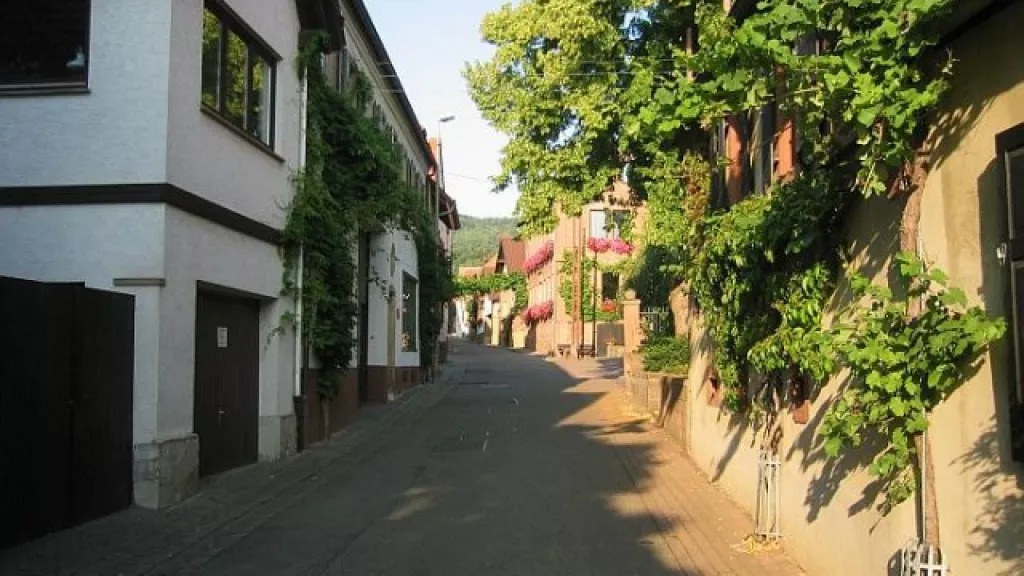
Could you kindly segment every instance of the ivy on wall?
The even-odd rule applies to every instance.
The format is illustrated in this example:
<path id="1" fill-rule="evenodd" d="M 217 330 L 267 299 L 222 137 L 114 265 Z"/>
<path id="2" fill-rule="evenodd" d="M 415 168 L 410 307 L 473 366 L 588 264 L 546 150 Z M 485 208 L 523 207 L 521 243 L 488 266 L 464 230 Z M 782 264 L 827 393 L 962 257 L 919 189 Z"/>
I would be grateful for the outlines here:
<path id="1" fill-rule="evenodd" d="M 1000 324 L 963 305 L 955 289 L 942 287 L 943 274 L 902 257 L 897 262 L 922 310 L 882 292 L 862 291 L 871 302 L 864 312 L 847 314 L 846 333 L 824 327 L 824 310 L 843 274 L 842 222 L 848 208 L 862 198 L 879 195 L 908 196 L 920 188 L 912 183 L 929 118 L 951 80 L 952 56 L 936 49 L 938 20 L 950 12 L 954 0 L 818 0 L 812 1 L 764 0 L 742 21 L 730 16 L 720 0 L 673 3 L 584 1 L 567 3 L 526 0 L 491 14 L 482 25 L 485 39 L 497 47 L 491 60 L 466 70 L 472 94 L 485 117 L 510 137 L 498 182 L 502 187 L 515 183 L 522 193 L 518 207 L 526 233 L 545 232 L 554 226 L 553 202 L 573 215 L 630 162 L 630 184 L 647 203 L 649 216 L 641 243 L 665 251 L 657 268 L 690 288 L 713 342 L 715 364 L 728 408 L 746 408 L 753 374 L 775 379 L 792 372 L 820 384 L 845 366 L 857 376 L 852 398 L 836 403 L 828 417 L 829 452 L 857 442 L 867 427 L 881 432 L 889 444 L 873 470 L 881 476 L 906 471 L 918 448 L 905 440 L 923 432 L 927 413 L 964 380 L 961 365 L 1001 334 Z M 761 193 L 730 206 L 710 205 L 709 184 L 726 169 L 709 152 L 707 133 L 731 116 L 733 129 L 750 130 L 749 119 L 770 106 L 798 138 L 796 169 Z M 562 300 L 572 309 L 573 254 L 562 259 Z M 699 42 L 692 54 L 680 40 L 680 30 L 696 28 Z M 905 484 L 890 482 L 886 493 L 892 503 L 906 498 Z M 584 268 L 584 303 L 588 301 L 592 269 Z M 908 348 L 922 355 L 922 365 L 906 361 Z M 914 234 L 904 218 L 901 240 Z M 863 349 L 842 334 L 859 334 Z"/>
<path id="2" fill-rule="evenodd" d="M 585 322 L 597 321 L 608 322 L 619 320 L 622 316 L 621 307 L 617 304 L 612 308 L 605 308 L 602 301 L 595 299 L 594 275 L 606 269 L 593 259 L 583 257 L 583 277 L 581 286 L 582 300 L 582 315 Z M 575 280 L 574 269 L 574 254 L 572 250 L 565 250 L 559 264 L 559 273 L 561 280 L 559 291 L 563 304 L 570 315 L 574 315 L 573 296 Z M 611 268 L 615 271 L 614 264 Z"/>
<path id="3" fill-rule="evenodd" d="M 329 83 L 319 63 L 327 45 L 322 35 L 311 38 L 301 48 L 296 67 L 307 88 L 306 166 L 294 176 L 295 195 L 289 208 L 282 247 L 285 265 L 284 294 L 298 298 L 297 276 L 300 252 L 303 266 L 302 303 L 303 337 L 327 371 L 340 372 L 350 367 L 358 309 L 356 298 L 358 232 L 382 233 L 391 228 L 409 231 L 418 250 L 419 322 L 422 366 L 429 366 L 442 321 L 440 305 L 450 297 L 451 280 L 438 238 L 436 225 L 423 200 L 402 177 L 403 171 L 393 145 L 355 103 L 365 101 L 370 89 L 366 79 L 356 74 L 349 88 L 341 92 Z M 335 377 L 320 378 L 320 395 L 329 400 L 337 395 L 340 380 Z"/>
<path id="4" fill-rule="evenodd" d="M 760 3 L 756 12 L 738 24 L 717 2 L 698 2 L 694 16 L 702 44 L 693 56 L 676 51 L 681 64 L 672 80 L 657 88 L 646 109 L 627 130 L 654 160 L 642 169 L 651 214 L 646 241 L 669 251 L 674 261 L 663 269 L 682 277 L 694 296 L 714 345 L 714 363 L 728 408 L 741 409 L 749 404 L 748 387 L 754 374 L 777 381 L 794 374 L 821 384 L 845 366 L 855 378 L 841 399 L 830 407 L 821 429 L 828 455 L 835 457 L 843 446 L 859 444 L 868 432 L 883 435 L 887 445 L 875 458 L 870 471 L 883 480 L 886 511 L 912 494 L 910 467 L 917 455 L 913 440 L 927 428 L 927 414 L 965 379 L 964 365 L 1003 333 L 1002 322 L 986 318 L 980 307 L 967 307 L 961 291 L 945 286 L 945 274 L 906 254 L 896 259 L 899 276 L 907 284 L 908 298 L 894 298 L 890 291 L 856 278 L 857 295 L 867 300 L 846 307 L 841 325 L 826 329 L 823 314 L 839 280 L 843 255 L 841 227 L 847 208 L 860 197 L 905 191 L 903 180 L 921 142 L 920 132 L 949 82 L 950 60 L 934 53 L 934 23 L 952 4 L 947 0 L 908 3 L 873 0 L 868 2 Z M 677 127 L 715 126 L 727 116 L 751 114 L 773 104 L 799 135 L 798 170 L 771 187 L 724 210 L 707 206 L 709 176 L 724 169 L 697 153 L 681 154 L 661 147 L 667 122 Z M 920 313 L 909 304 L 916 299 L 924 302 Z"/>
<path id="5" fill-rule="evenodd" d="M 528 292 L 526 278 L 522 273 L 507 273 L 476 277 L 456 278 L 453 292 L 454 296 L 478 296 L 510 290 L 514 291 L 514 305 L 509 315 L 513 316 L 523 310 L 528 304 Z"/>

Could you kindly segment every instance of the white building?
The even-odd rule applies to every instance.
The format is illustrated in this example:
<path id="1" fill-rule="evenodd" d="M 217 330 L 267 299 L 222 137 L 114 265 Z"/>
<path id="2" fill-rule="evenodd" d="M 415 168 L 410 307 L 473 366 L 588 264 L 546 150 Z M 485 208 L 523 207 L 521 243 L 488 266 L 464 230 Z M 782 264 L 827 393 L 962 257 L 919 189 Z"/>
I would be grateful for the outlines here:
<path id="1" fill-rule="evenodd" d="M 407 232 L 398 230 L 362 234 L 359 296 L 363 310 L 359 325 L 367 328 L 358 334 L 354 363 L 362 402 L 385 402 L 421 380 L 421 344 L 419 340 L 419 320 L 421 311 L 417 310 L 419 271 L 415 242 Z M 341 0 L 340 5 L 344 26 L 342 51 L 328 57 L 327 66 L 341 85 L 359 71 L 370 82 L 371 98 L 366 104 L 366 111 L 385 135 L 394 143 L 408 183 L 417 191 L 425 206 L 437 218 L 438 190 L 430 176 L 437 168 L 424 131 L 413 110 L 382 41 L 373 24 L 362 0 Z"/>
<path id="2" fill-rule="evenodd" d="M 294 65 L 301 28 L 324 26 L 323 16 L 338 12 L 335 5 L 317 0 L 79 0 L 57 3 L 19 2 L 5 8 L 5 16 L 53 24 L 33 27 L 23 38 L 5 38 L 7 61 L 0 65 L 0 274 L 44 281 L 78 282 L 136 296 L 134 393 L 135 497 L 138 504 L 154 508 L 176 502 L 193 490 L 199 477 L 256 460 L 278 458 L 296 446 L 292 398 L 295 374 L 294 334 L 278 330 L 292 303 L 280 298 L 283 270 L 277 247 L 292 192 L 290 177 L 301 162 L 303 97 Z M 401 235 L 374 241 L 400 258 L 394 277 L 416 266 Z M 414 128 L 397 121 L 413 149 Z"/>

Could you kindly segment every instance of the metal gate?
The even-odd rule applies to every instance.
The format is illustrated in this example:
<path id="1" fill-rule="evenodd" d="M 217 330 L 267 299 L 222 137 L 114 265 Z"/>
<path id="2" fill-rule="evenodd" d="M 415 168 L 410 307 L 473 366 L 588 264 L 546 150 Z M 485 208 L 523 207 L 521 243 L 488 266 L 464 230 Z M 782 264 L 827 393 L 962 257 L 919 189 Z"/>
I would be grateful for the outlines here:
<path id="1" fill-rule="evenodd" d="M 194 431 L 200 438 L 200 475 L 210 475 L 256 461 L 258 454 L 257 436 L 258 430 L 259 363 L 259 303 L 253 300 L 203 291 L 197 294 L 196 319 L 195 358 Z"/>
<path id="2" fill-rule="evenodd" d="M 134 297 L 88 289 L 80 284 L 48 284 L 0 277 L 0 547 L 28 540 L 127 508 L 132 504 L 132 414 L 134 347 Z"/>

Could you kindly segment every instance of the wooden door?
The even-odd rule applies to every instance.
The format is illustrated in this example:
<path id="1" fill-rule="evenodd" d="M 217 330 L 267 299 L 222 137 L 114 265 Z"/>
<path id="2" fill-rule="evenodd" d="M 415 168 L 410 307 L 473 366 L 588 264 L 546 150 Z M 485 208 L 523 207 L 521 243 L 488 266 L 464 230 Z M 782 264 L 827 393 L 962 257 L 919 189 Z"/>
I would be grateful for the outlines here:
<path id="1" fill-rule="evenodd" d="M 368 362 L 369 334 L 369 318 L 368 299 L 370 287 L 369 267 L 371 235 L 363 232 L 360 237 L 358 268 L 359 287 L 358 350 L 358 365 L 357 369 L 358 401 L 360 405 L 368 402 L 369 367 Z"/>
<path id="2" fill-rule="evenodd" d="M 132 501 L 132 417 L 134 326 L 134 297 L 88 289 L 80 284 L 50 284 L 0 277 L 0 548 L 46 534 L 129 507 Z"/>
<path id="3" fill-rule="evenodd" d="M 72 387 L 72 413 L 73 449 L 71 465 L 72 523 L 82 523 L 131 506 L 133 499 L 133 379 L 134 357 L 134 296 L 81 289 L 77 291 L 77 343 L 74 361 L 75 378 Z"/>
<path id="4" fill-rule="evenodd" d="M 259 388 L 259 305 L 256 301 L 208 292 L 199 292 L 197 296 L 195 350 L 194 430 L 199 437 L 200 447 L 200 475 L 210 475 L 253 462 L 257 459 L 258 400 Z"/>

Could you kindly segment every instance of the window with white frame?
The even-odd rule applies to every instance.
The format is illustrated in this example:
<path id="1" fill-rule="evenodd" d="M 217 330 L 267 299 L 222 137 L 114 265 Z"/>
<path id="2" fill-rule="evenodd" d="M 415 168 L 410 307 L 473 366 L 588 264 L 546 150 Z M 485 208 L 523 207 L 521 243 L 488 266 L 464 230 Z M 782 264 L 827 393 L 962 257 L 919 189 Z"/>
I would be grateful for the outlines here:
<path id="1" fill-rule="evenodd" d="M 90 0 L 21 0 L 5 2 L 0 17 L 0 89 L 19 90 L 86 87 L 89 63 Z"/>

